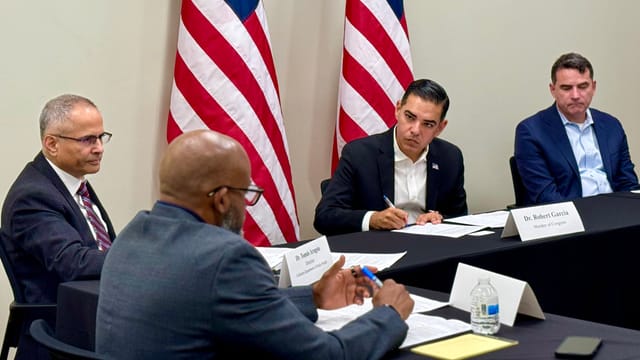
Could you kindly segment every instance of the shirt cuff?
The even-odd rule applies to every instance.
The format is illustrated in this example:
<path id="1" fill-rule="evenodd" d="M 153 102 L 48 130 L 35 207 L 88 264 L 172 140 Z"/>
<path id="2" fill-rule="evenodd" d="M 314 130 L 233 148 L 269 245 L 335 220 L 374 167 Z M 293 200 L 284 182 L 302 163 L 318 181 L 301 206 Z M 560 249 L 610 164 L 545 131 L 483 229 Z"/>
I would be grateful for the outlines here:
<path id="1" fill-rule="evenodd" d="M 362 226 L 362 231 L 369 231 L 370 228 L 369 227 L 370 219 L 374 212 L 375 211 L 367 211 L 364 216 L 362 221 L 361 228 Z"/>

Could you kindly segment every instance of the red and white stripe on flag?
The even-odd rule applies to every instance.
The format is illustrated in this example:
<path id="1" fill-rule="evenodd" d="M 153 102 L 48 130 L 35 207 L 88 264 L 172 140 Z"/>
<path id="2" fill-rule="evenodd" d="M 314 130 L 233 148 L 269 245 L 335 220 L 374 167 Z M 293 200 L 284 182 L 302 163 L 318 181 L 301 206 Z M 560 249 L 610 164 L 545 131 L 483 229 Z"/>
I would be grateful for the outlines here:
<path id="1" fill-rule="evenodd" d="M 208 128 L 231 136 L 243 146 L 251 159 L 252 182 L 265 189 L 262 199 L 254 206 L 248 207 L 243 232 L 246 239 L 256 246 L 266 246 L 299 240 L 299 229 L 288 149 L 280 105 L 278 85 L 272 56 L 268 29 L 263 5 L 260 0 L 183 0 L 179 25 L 176 57 L 167 131 L 167 138 L 169 142 L 182 133 L 197 129 Z"/>
<path id="2" fill-rule="evenodd" d="M 358 138 L 384 131 L 395 124 L 395 105 L 413 79 L 410 48 L 407 27 L 402 0 L 347 0 L 346 5 L 344 29 L 344 42 L 341 74 L 339 84 L 339 106 L 334 140 L 332 160 L 332 173 L 336 168 L 342 148 L 347 143 Z"/>

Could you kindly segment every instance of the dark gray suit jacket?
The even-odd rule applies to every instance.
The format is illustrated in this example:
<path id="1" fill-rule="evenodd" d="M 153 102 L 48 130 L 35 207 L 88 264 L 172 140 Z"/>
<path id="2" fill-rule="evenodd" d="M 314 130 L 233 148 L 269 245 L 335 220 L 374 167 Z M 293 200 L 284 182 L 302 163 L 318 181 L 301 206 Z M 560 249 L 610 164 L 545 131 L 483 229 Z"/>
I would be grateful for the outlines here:
<path id="1" fill-rule="evenodd" d="M 110 359 L 244 358 L 305 359 L 377 359 L 402 343 L 408 327 L 392 308 L 378 307 L 339 330 L 326 332 L 312 324 L 318 318 L 310 286 L 278 289 L 272 273 L 265 260 L 253 246 L 238 235 L 221 228 L 204 223 L 198 216 L 185 209 L 158 201 L 150 212 L 142 211 L 119 233 L 118 240 L 110 249 L 103 268 L 97 314 L 96 350 Z"/>
<path id="2" fill-rule="evenodd" d="M 383 199 L 384 194 L 394 202 L 394 150 L 393 145 L 394 127 L 385 132 L 352 141 L 343 148 L 339 164 L 325 192 L 316 208 L 314 226 L 319 233 L 330 235 L 361 231 L 362 220 L 367 210 L 380 211 L 387 207 Z M 427 156 L 426 193 L 426 205 L 428 210 L 437 210 L 445 217 L 453 217 L 467 214 L 466 193 L 464 187 L 464 169 L 462 153 L 458 147 L 442 139 L 435 138 L 430 145 Z"/>

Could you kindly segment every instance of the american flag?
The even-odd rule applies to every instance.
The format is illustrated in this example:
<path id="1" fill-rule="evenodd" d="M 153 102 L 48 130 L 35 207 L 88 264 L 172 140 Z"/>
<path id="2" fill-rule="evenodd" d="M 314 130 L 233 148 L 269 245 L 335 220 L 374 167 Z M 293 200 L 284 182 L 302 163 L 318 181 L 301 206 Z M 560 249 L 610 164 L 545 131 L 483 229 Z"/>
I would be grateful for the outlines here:
<path id="1" fill-rule="evenodd" d="M 256 246 L 266 246 L 299 240 L 299 229 L 288 149 L 280 105 L 278 85 L 272 56 L 268 29 L 263 5 L 260 0 L 183 0 L 179 25 L 176 57 L 167 131 L 167 138 L 169 142 L 181 133 L 197 129 L 208 128 L 228 135 L 239 141 L 247 152 L 251 161 L 252 179 L 257 185 L 266 189 L 261 200 L 253 207 L 248 207 L 243 232 L 246 239 Z"/>
<path id="2" fill-rule="evenodd" d="M 344 42 L 341 75 L 339 83 L 339 107 L 334 140 L 332 163 L 332 173 L 335 169 L 342 149 L 345 144 L 358 138 L 384 131 L 395 124 L 395 105 L 413 79 L 411 57 L 407 27 L 402 0 L 346 0 L 344 32 Z"/>

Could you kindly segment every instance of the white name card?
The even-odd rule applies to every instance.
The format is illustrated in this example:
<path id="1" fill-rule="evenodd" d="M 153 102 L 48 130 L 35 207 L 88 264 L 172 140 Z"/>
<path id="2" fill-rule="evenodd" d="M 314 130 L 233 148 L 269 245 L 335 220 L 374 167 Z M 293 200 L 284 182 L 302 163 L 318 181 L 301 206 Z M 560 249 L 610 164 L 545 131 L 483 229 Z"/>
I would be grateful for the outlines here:
<path id="1" fill-rule="evenodd" d="M 537 239 L 580 232 L 584 232 L 584 227 L 580 216 L 572 201 L 559 203 L 520 208 L 511 210 L 501 236 L 503 238 L 517 235 L 519 234 L 522 241 Z"/>
<path id="2" fill-rule="evenodd" d="M 292 286 L 309 285 L 320 279 L 323 273 L 332 265 L 333 261 L 326 236 L 323 236 L 285 253 L 283 257 L 282 267 L 278 286 L 282 288 Z"/>
<path id="3" fill-rule="evenodd" d="M 499 302 L 499 318 L 501 323 L 512 327 L 519 312 L 540 319 L 545 319 L 544 314 L 530 285 L 526 282 L 462 263 L 459 263 L 457 269 L 449 301 L 450 305 L 464 311 L 470 311 L 471 292 L 479 278 L 489 278 L 490 282 L 497 291 Z"/>

